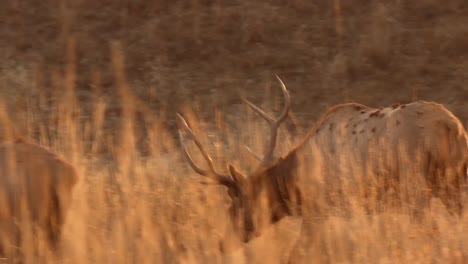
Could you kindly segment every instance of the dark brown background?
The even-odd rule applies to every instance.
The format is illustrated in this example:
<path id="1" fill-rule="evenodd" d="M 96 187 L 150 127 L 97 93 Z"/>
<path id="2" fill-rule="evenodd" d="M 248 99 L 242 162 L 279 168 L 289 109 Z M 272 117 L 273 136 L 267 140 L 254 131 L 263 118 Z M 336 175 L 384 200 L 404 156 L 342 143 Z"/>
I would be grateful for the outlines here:
<path id="1" fill-rule="evenodd" d="M 213 106 L 217 106 L 229 115 L 245 114 L 236 112 L 242 95 L 258 103 L 273 101 L 271 94 L 264 93 L 267 87 L 278 89 L 274 74 L 281 76 L 291 92 L 294 111 L 305 124 L 309 125 L 332 104 L 354 101 L 376 107 L 396 103 L 404 103 L 416 99 L 436 101 L 444 104 L 458 116 L 466 126 L 468 116 L 468 0 L 437 1 L 433 0 L 410 1 L 332 0 L 328 1 L 282 0 L 255 1 L 195 0 L 188 1 L 98 0 L 65 0 L 23 1 L 0 1 L 0 87 L 5 97 L 31 93 L 38 72 L 44 75 L 44 87 L 51 87 L 54 73 L 63 73 L 66 61 L 66 43 L 72 36 L 76 40 L 77 84 L 78 94 L 82 100 L 87 100 L 97 95 L 92 93 L 93 84 L 101 83 L 103 95 L 110 98 L 116 93 L 111 64 L 110 41 L 121 40 L 125 58 L 128 80 L 135 94 L 157 113 L 163 105 L 167 110 L 168 125 L 172 127 L 174 114 L 183 104 L 197 96 L 202 103 L 199 110 L 211 116 Z"/>

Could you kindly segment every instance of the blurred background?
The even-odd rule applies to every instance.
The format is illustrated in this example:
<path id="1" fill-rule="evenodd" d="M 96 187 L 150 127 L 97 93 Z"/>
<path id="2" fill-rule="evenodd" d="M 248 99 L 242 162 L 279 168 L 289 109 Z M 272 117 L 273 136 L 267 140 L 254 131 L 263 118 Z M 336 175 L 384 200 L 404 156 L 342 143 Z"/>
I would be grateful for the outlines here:
<path id="1" fill-rule="evenodd" d="M 237 115 L 237 108 L 241 103 L 240 96 L 245 96 L 256 102 L 271 101 L 271 95 L 264 90 L 278 85 L 273 74 L 277 74 L 284 80 L 292 96 L 293 110 L 302 124 L 310 126 L 317 117 L 333 104 L 353 101 L 375 107 L 418 100 L 429 100 L 444 104 L 466 124 L 468 117 L 468 3 L 464 0 L 453 0 L 442 3 L 435 0 L 408 1 L 350 0 L 309 1 L 299 0 L 235 1 L 213 0 L 168 1 L 162 0 L 145 1 L 141 0 L 49 0 L 39 1 L 13 0 L 0 2 L 0 91 L 10 102 L 33 95 L 35 86 L 39 85 L 45 89 L 53 87 L 53 75 L 60 76 L 70 58 L 70 42 L 72 42 L 72 59 L 76 66 L 76 88 L 79 99 L 85 101 L 93 97 L 92 90 L 98 86 L 103 97 L 110 98 L 115 95 L 110 43 L 118 40 L 121 44 L 128 83 L 135 95 L 156 113 L 163 108 L 167 110 L 169 127 L 174 127 L 174 113 L 186 102 L 199 102 L 198 113 L 211 117 L 213 107 L 221 108 L 227 115 Z"/>

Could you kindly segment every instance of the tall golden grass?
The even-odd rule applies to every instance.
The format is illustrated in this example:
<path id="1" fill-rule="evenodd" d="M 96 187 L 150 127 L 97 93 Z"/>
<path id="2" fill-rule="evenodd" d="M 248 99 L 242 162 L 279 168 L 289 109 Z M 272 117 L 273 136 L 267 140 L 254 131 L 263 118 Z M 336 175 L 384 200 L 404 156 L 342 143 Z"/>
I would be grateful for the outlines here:
<path id="1" fill-rule="evenodd" d="M 78 186 L 74 191 L 74 201 L 65 223 L 60 254 L 53 254 L 29 237 L 20 247 L 25 263 L 276 263 L 286 259 L 300 232 L 300 219 L 285 219 L 265 232 L 263 236 L 228 253 L 221 253 L 218 246 L 225 233 L 232 234 L 226 214 L 226 206 L 229 201 L 224 189 L 195 174 L 180 156 L 181 151 L 173 133 L 164 126 L 167 119 L 175 118 L 175 113 L 151 113 L 141 110 L 143 106 L 135 98 L 125 76 L 125 59 L 118 42 L 112 44 L 112 62 L 115 79 L 115 90 L 120 99 L 117 105 L 100 97 L 98 88 L 94 89 L 92 100 L 81 101 L 75 89 L 76 74 L 74 43 L 72 38 L 68 46 L 67 65 L 63 71 L 48 75 L 37 70 L 38 79 L 51 77 L 53 86 L 48 89 L 36 83 L 37 93 L 34 97 L 23 97 L 14 102 L 4 102 L 5 111 L 1 116 L 3 136 L 4 142 L 20 135 L 32 141 L 48 146 L 62 154 L 75 165 L 81 178 Z M 450 217 L 438 200 L 433 200 L 431 210 L 422 224 L 413 224 L 405 214 L 382 213 L 368 217 L 357 208 L 352 218 L 330 217 L 316 230 L 304 230 L 301 235 L 311 237 L 311 243 L 302 249 L 308 254 L 307 262 L 322 263 L 468 263 L 468 213 L 460 219 Z M 228 121 L 218 110 L 216 120 L 203 121 L 190 105 L 182 110 L 194 130 L 212 153 L 218 170 L 223 170 L 228 162 L 247 172 L 257 163 L 243 148 L 244 143 L 255 149 L 262 149 L 266 130 L 262 123 L 249 112 L 238 113 L 238 119 Z M 280 131 L 279 153 L 286 150 L 299 139 L 284 129 Z M 15 261 L 20 256 L 10 256 L 5 262 Z M 94 87 L 99 87 L 99 77 L 96 73 Z M 203 163 L 194 148 L 194 158 Z M 306 188 L 317 188 L 317 186 L 302 186 Z"/>

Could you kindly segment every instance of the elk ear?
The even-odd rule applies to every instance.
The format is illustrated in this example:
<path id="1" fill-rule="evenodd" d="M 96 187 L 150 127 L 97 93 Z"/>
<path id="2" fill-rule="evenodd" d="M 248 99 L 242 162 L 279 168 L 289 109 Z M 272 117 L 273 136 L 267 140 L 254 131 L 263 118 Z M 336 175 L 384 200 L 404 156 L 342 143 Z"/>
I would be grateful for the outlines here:
<path id="1" fill-rule="evenodd" d="M 237 183 L 242 185 L 242 184 L 245 180 L 245 176 L 239 172 L 231 165 L 229 165 L 229 170 L 231 177 L 235 180 L 233 181 L 237 182 Z"/>

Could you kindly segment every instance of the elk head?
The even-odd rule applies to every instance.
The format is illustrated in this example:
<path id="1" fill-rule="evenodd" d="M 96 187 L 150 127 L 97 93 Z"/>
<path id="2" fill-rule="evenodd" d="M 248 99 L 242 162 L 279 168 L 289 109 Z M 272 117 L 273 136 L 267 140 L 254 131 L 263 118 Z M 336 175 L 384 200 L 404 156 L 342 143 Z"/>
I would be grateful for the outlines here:
<path id="1" fill-rule="evenodd" d="M 268 223 L 274 223 L 286 216 L 300 215 L 301 199 L 300 191 L 297 185 L 295 169 L 298 161 L 296 151 L 292 151 L 284 157 L 275 158 L 274 151 L 276 144 L 279 126 L 287 118 L 290 108 L 290 96 L 284 84 L 278 76 L 276 76 L 280 82 L 285 102 L 283 110 L 279 117 L 275 119 L 249 101 L 243 100 L 249 106 L 269 123 L 271 134 L 263 157 L 256 154 L 248 148 L 260 161 L 259 165 L 253 172 L 246 176 L 235 169 L 232 165 L 228 166 L 228 174 L 221 174 L 216 172 L 212 160 L 197 137 L 192 131 L 183 117 L 177 113 L 177 122 L 179 133 L 179 138 L 185 158 L 194 171 L 203 176 L 210 178 L 216 183 L 225 187 L 231 200 L 229 208 L 229 215 L 235 231 L 244 243 L 261 234 L 262 227 L 259 223 L 260 219 L 266 219 Z M 197 146 L 208 165 L 208 169 L 203 169 L 196 165 L 184 144 L 184 139 L 192 140 Z M 268 206 L 267 210 L 262 210 L 259 205 L 261 198 L 265 198 Z"/>

